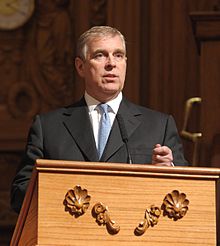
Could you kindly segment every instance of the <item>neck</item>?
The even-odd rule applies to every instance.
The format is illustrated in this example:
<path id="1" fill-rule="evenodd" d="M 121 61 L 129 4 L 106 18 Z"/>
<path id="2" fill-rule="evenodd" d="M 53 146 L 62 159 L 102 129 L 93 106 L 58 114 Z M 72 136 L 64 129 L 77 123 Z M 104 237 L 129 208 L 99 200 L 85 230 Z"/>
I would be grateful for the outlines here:
<path id="1" fill-rule="evenodd" d="M 111 95 L 105 95 L 107 94 L 103 95 L 91 95 L 91 94 L 87 92 L 88 96 L 89 95 L 98 101 L 102 103 L 106 103 L 114 99 L 118 96 L 120 92 L 115 93 L 117 94 Z"/>

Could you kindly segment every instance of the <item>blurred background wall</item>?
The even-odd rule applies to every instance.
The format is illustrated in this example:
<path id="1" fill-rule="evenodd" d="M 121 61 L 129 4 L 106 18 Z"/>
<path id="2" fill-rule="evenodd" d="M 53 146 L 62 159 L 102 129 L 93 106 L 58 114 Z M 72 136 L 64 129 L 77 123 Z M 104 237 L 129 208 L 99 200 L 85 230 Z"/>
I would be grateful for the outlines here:
<path id="1" fill-rule="evenodd" d="M 1 85 L 0 98 L 0 245 L 8 245 L 18 216 L 12 211 L 9 204 L 10 186 L 24 150 L 28 130 L 34 115 L 41 112 L 45 112 L 63 105 L 67 105 L 79 99 L 83 91 L 83 86 L 76 74 L 74 67 L 74 55 L 76 40 L 82 32 L 94 25 L 110 25 L 119 29 L 126 36 L 128 55 L 128 67 L 126 85 L 124 93 L 131 101 L 173 115 L 175 119 L 180 133 L 184 126 L 185 112 L 185 104 L 188 99 L 194 97 L 202 97 L 201 80 L 201 52 L 194 32 L 191 14 L 219 12 L 219 2 L 215 0 L 55 0 L 38 0 L 18 1 L 1 0 L 0 5 L 0 81 Z M 198 150 L 197 162 L 193 165 L 202 166 L 219 166 L 219 130 L 210 125 L 208 120 L 201 123 L 201 110 L 206 101 L 202 99 L 201 104 L 194 106 L 187 123 L 187 129 L 191 132 L 202 132 L 206 137 L 206 131 L 213 130 L 208 146 L 204 151 L 202 144 Z M 183 138 L 186 157 L 192 165 L 194 143 Z M 220 96 L 220 90 L 211 88 L 205 79 L 205 90 L 209 98 Z M 219 107 L 207 109 L 204 118 L 209 119 L 209 114 L 215 115 L 215 121 L 219 121 Z M 216 148 L 215 154 L 204 155 L 204 152 L 209 152 Z M 206 74 L 211 75 L 209 69 Z"/>

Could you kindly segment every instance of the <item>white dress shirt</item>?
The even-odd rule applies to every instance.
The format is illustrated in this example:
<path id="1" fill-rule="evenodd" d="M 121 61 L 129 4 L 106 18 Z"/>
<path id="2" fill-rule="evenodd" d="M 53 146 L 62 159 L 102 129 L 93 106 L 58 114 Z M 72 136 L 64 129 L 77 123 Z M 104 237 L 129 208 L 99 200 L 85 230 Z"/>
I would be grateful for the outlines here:
<path id="1" fill-rule="evenodd" d="M 99 124 L 101 117 L 101 115 L 98 108 L 96 108 L 98 104 L 102 103 L 92 97 L 91 97 L 86 91 L 84 96 L 88 107 L 89 115 L 93 129 L 94 136 L 96 144 L 96 148 L 98 145 L 98 140 Z M 109 111 L 109 115 L 111 123 L 111 127 L 114 121 L 118 110 L 122 99 L 122 92 L 120 92 L 118 96 L 112 100 L 107 102 L 106 105 L 107 103 L 110 107 Z"/>

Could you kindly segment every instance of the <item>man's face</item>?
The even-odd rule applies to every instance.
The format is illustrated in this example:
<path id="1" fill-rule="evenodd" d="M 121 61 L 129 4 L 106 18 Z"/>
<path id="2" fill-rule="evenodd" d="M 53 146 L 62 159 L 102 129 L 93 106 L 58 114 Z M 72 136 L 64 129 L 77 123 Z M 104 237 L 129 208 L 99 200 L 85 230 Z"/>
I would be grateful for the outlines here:
<path id="1" fill-rule="evenodd" d="M 102 37 L 93 39 L 89 42 L 85 61 L 83 61 L 79 58 L 76 58 L 76 67 L 79 74 L 85 81 L 85 88 L 88 94 L 93 97 L 102 102 L 105 102 L 112 99 L 116 97 L 123 88 L 125 79 L 126 71 L 126 58 L 125 49 L 121 39 L 118 35 L 113 37 Z"/>

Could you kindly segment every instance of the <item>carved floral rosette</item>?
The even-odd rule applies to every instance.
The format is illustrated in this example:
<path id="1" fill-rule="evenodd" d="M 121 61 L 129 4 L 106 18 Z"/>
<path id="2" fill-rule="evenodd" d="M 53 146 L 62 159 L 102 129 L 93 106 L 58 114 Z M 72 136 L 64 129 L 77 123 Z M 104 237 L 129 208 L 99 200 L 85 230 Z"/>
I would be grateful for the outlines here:
<path id="1" fill-rule="evenodd" d="M 66 211 L 69 211 L 70 214 L 75 216 L 76 217 L 80 216 L 84 214 L 88 208 L 90 204 L 90 200 L 91 198 L 88 194 L 87 190 L 86 189 L 82 189 L 80 185 L 79 187 L 78 185 L 73 188 L 75 189 L 70 189 L 66 194 L 65 196 L 64 203 Z"/>
<path id="2" fill-rule="evenodd" d="M 166 216 L 167 214 L 169 218 L 174 218 L 172 219 L 177 220 L 183 217 L 184 217 L 188 210 L 189 201 L 190 200 L 186 199 L 186 194 L 182 193 L 181 193 L 177 190 L 173 190 L 173 191 L 165 196 L 162 207 Z"/>

